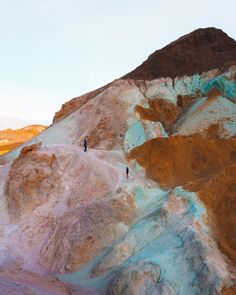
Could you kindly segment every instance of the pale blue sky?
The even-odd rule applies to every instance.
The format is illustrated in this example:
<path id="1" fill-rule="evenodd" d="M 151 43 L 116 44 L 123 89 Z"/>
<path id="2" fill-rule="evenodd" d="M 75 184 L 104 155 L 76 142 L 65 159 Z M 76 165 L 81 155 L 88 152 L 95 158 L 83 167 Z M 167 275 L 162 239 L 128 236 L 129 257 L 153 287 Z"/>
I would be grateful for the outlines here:
<path id="1" fill-rule="evenodd" d="M 29 120 L 35 120 L 50 121 L 55 113 L 65 101 L 101 86 L 129 72 L 145 60 L 151 53 L 184 34 L 200 27 L 214 26 L 222 29 L 236 40 L 236 23 L 235 18 L 236 4 L 235 0 L 200 0 L 196 1 L 186 0 L 121 0 L 117 1 L 109 0 L 0 0 L 0 95 L 1 101 L 0 116 L 16 117 Z"/>

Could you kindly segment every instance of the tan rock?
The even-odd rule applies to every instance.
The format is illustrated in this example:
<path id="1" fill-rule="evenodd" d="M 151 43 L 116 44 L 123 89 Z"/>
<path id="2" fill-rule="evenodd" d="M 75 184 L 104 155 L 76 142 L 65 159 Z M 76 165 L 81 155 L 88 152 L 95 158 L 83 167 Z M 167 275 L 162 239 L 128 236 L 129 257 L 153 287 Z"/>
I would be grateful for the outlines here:
<path id="1" fill-rule="evenodd" d="M 19 157 L 13 161 L 9 175 L 6 192 L 9 215 L 14 220 L 18 219 L 22 216 L 29 214 L 38 206 L 43 204 L 50 199 L 50 194 L 54 194 L 60 185 L 59 176 L 53 166 L 56 166 L 56 158 L 55 154 L 48 154 L 39 151 L 40 144 L 36 144 L 31 146 L 23 148 Z M 56 185 L 57 181 L 59 185 Z"/>

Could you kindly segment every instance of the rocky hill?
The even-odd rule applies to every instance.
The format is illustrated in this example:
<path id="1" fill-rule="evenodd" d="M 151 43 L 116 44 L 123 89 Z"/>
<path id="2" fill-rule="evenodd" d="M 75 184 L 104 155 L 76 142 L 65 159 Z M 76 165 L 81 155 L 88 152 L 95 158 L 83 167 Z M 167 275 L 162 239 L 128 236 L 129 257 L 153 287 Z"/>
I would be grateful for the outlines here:
<path id="1" fill-rule="evenodd" d="M 192 295 L 235 294 L 236 232 L 235 206 L 236 192 L 235 182 L 236 156 L 236 62 L 236 42 L 220 30 L 209 28 L 192 32 L 153 54 L 145 63 L 129 74 L 95 91 L 88 93 L 65 104 L 55 117 L 52 125 L 33 139 L 0 158 L 1 246 L 0 290 L 4 290 L 4 294 L 25 294 L 156 295 Z M 88 152 L 84 152 L 82 145 L 86 137 L 88 141 Z M 130 171 L 128 179 L 125 172 L 128 165 Z M 170 63 L 166 58 L 168 53 Z"/>

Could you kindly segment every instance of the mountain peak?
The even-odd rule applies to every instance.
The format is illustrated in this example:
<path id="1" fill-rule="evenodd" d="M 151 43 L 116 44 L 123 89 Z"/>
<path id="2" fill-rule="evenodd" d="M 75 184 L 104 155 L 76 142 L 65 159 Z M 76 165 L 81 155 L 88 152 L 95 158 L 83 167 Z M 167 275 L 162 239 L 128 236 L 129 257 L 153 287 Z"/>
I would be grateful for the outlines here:
<path id="1" fill-rule="evenodd" d="M 207 28 L 201 28 L 183 36 L 159 50 L 150 55 L 147 60 L 134 70 L 123 77 L 125 79 L 150 80 L 162 77 L 169 77 L 174 78 L 178 76 L 191 75 L 199 73 L 200 74 L 206 71 L 216 68 L 220 68 L 227 64 L 229 65 L 236 64 L 236 41 L 230 37 L 220 29 L 211 27 Z"/>

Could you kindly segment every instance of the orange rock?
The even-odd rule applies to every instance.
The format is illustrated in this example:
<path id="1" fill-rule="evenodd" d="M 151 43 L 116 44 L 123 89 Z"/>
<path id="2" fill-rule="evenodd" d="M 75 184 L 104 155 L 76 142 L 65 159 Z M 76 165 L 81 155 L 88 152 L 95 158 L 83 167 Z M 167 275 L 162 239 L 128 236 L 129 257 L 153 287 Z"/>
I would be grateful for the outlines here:
<path id="1" fill-rule="evenodd" d="M 156 122 L 158 121 L 162 123 L 165 128 L 167 130 L 171 128 L 171 127 L 177 119 L 181 112 L 181 108 L 172 103 L 167 100 L 161 98 L 158 98 L 154 99 L 148 100 L 149 106 L 149 108 L 144 108 L 138 105 L 135 107 L 135 111 L 139 114 L 142 119 Z"/>

